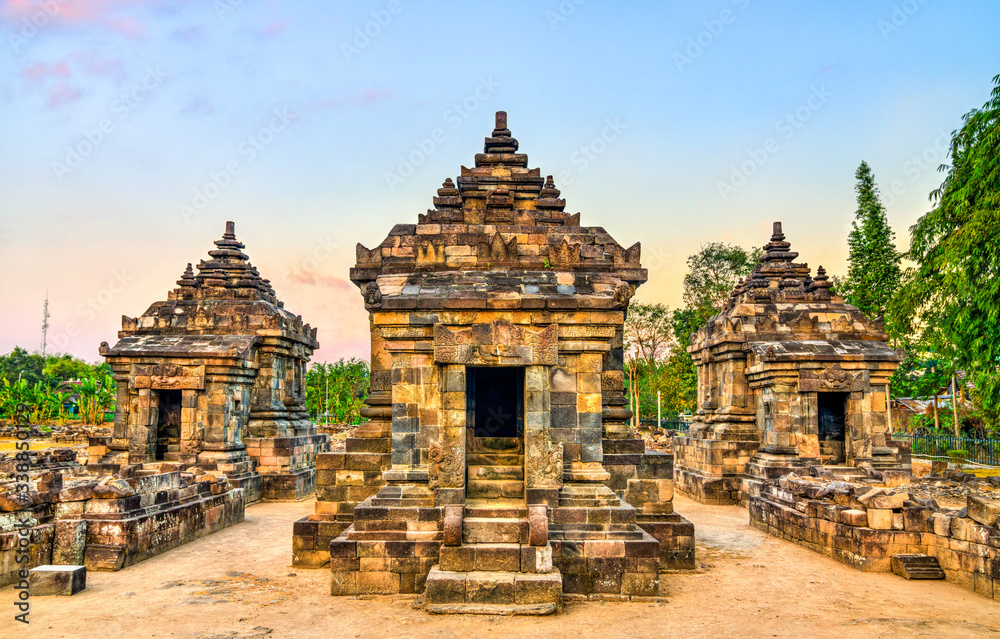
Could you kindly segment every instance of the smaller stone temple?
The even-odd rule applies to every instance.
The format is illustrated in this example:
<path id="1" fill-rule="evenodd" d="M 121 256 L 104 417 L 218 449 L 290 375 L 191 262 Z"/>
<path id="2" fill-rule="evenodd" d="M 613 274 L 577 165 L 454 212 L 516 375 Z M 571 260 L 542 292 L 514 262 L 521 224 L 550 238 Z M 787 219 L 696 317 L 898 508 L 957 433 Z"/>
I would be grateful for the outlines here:
<path id="1" fill-rule="evenodd" d="M 310 355 L 318 346 L 316 331 L 282 306 L 268 280 L 262 278 L 235 237 L 233 222 L 227 222 L 225 233 L 195 274 L 190 263 L 166 301 L 156 302 L 138 318 L 123 317 L 119 340 L 112 348 L 103 342 L 100 351 L 112 368 L 117 385 L 117 407 L 109 450 L 92 469 L 115 473 L 122 465 L 159 463 L 225 472 L 230 482 L 244 489 L 247 504 L 261 499 L 298 500 L 314 491 L 316 454 L 329 449 L 328 436 L 317 434 L 305 408 L 305 374 Z"/>
<path id="2" fill-rule="evenodd" d="M 811 466 L 824 465 L 833 470 L 870 465 L 874 468 L 895 468 L 907 464 L 899 444 L 889 440 L 888 398 L 890 378 L 902 357 L 889 346 L 881 321 L 874 320 L 836 294 L 821 265 L 813 277 L 807 264 L 794 262 L 799 253 L 792 252 L 778 221 L 754 274 L 734 288 L 723 311 L 709 320 L 692 338 L 689 348 L 698 370 L 698 418 L 686 437 L 674 438 L 676 489 L 704 503 L 728 504 L 743 502 L 758 491 L 761 481 Z"/>

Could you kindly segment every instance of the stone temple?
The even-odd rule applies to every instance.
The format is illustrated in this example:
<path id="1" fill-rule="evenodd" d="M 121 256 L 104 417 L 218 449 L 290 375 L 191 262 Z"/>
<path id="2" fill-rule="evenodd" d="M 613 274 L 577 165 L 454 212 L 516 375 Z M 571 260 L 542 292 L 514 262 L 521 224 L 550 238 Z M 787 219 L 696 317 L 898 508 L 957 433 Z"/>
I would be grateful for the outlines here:
<path id="1" fill-rule="evenodd" d="M 316 514 L 295 523 L 295 564 L 331 566 L 333 595 L 424 592 L 424 603 L 431 612 L 508 612 L 542 614 L 559 609 L 565 594 L 623 599 L 658 595 L 660 569 L 693 566 L 693 526 L 672 512 L 672 456 L 647 451 L 626 424 L 631 415 L 623 391 L 623 324 L 631 296 L 648 275 L 639 263 L 640 244 L 625 249 L 601 227 L 580 227 L 579 214 L 568 214 L 553 181 L 531 168 L 499 111 L 496 126 L 472 168 L 463 167 L 456 183 L 447 178 L 418 224 L 399 224 L 372 250 L 359 244 L 351 278 L 362 291 L 371 326 L 371 388 L 365 413 L 371 420 L 348 439 L 345 452 L 319 455 Z"/>
<path id="2" fill-rule="evenodd" d="M 698 369 L 698 418 L 686 437 L 674 438 L 677 489 L 704 503 L 738 504 L 759 493 L 762 481 L 818 465 L 832 471 L 869 466 L 873 468 L 908 468 L 908 450 L 889 439 L 888 382 L 902 356 L 888 345 L 882 322 L 873 320 L 835 294 L 821 265 L 813 278 L 807 264 L 793 262 L 799 254 L 791 251 L 778 221 L 754 274 L 734 288 L 724 310 L 693 335 L 689 348 Z"/>
<path id="3" fill-rule="evenodd" d="M 231 483 L 243 489 L 247 504 L 264 498 L 289 501 L 307 496 L 314 490 L 316 453 L 328 450 L 328 436 L 317 434 L 305 408 L 305 373 L 310 356 L 317 347 L 316 330 L 285 309 L 267 280 L 252 266 L 235 235 L 233 222 L 227 222 L 225 233 L 194 274 L 190 263 L 166 301 L 156 302 L 138 318 L 123 317 L 119 340 L 112 348 L 103 342 L 100 351 L 112 368 L 117 385 L 117 406 L 109 451 L 98 462 L 87 467 L 94 471 L 115 472 L 123 465 L 160 463 L 179 468 L 196 467 L 224 472 Z"/>

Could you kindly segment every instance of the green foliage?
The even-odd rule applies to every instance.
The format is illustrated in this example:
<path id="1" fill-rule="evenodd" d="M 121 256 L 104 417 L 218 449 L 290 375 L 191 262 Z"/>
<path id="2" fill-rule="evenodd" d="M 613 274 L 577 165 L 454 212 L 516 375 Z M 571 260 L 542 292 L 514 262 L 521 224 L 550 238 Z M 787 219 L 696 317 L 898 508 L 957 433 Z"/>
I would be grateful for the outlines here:
<path id="1" fill-rule="evenodd" d="M 317 363 L 312 365 L 306 375 L 306 407 L 320 421 L 327 419 L 332 423 L 360 423 L 362 419 L 360 412 L 368 392 L 370 373 L 368 363 L 354 358 L 345 361 L 343 358 L 334 363 Z"/>
<path id="2" fill-rule="evenodd" d="M 951 458 L 952 462 L 960 469 L 964 466 L 969 455 L 969 451 L 962 449 L 947 450 L 947 455 Z"/>
<path id="3" fill-rule="evenodd" d="M 761 249 L 747 249 L 718 242 L 703 245 L 700 251 L 687 259 L 689 270 L 684 279 L 684 308 L 671 310 L 662 304 L 651 305 L 634 303 L 630 306 L 625 328 L 627 387 L 634 407 L 637 399 L 641 419 L 647 420 L 656 418 L 656 392 L 660 391 L 664 419 L 695 411 L 697 395 L 697 373 L 692 359 L 685 349 L 689 343 L 691 334 L 721 310 L 738 280 L 751 274 L 763 253 Z"/>
<path id="4" fill-rule="evenodd" d="M 116 386 L 112 376 L 104 376 L 103 378 L 89 377 L 81 380 L 81 384 L 74 389 L 79 393 L 78 406 L 81 420 L 88 424 L 99 424 L 104 422 L 105 414 L 110 410 L 114 409 L 116 397 Z"/>
<path id="5" fill-rule="evenodd" d="M 838 283 L 846 301 L 856 306 L 871 317 L 883 317 L 890 300 L 898 289 L 901 276 L 900 262 L 901 256 L 894 243 L 894 233 L 888 223 L 885 209 L 881 202 L 874 176 L 867 162 L 862 162 L 856 173 L 857 209 L 848 241 L 849 251 L 847 278 Z"/>
<path id="6" fill-rule="evenodd" d="M 939 357 L 955 361 L 956 367 L 968 373 L 975 388 L 973 400 L 993 426 L 1000 421 L 1000 275 L 1000 79 L 999 75 L 994 78 L 992 97 L 984 106 L 965 114 L 962 127 L 952 135 L 950 151 L 951 166 L 941 167 L 947 173 L 940 188 L 930 195 L 935 206 L 910 229 L 911 241 L 906 257 L 916 264 L 904 272 L 902 286 L 889 307 L 890 326 L 895 334 L 911 339 Z"/>
<path id="7" fill-rule="evenodd" d="M 10 353 L 0 356 L 0 418 L 14 420 L 20 407 L 24 417 L 34 424 L 66 419 L 66 405 L 72 395 L 79 394 L 78 408 L 82 419 L 88 423 L 102 423 L 106 412 L 114 409 L 116 387 L 109 366 L 103 362 L 91 365 L 68 354 L 48 354 L 44 358 L 38 353 L 30 354 L 22 347 L 15 347 Z M 64 383 L 69 380 L 82 380 L 69 388 Z"/>
<path id="8" fill-rule="evenodd" d="M 688 257 L 687 263 L 689 271 L 685 276 L 683 282 L 684 290 L 683 297 L 686 309 L 706 311 L 710 309 L 721 310 L 738 279 L 750 275 L 763 253 L 759 248 L 747 250 L 740 247 L 719 242 L 703 244 L 699 253 Z"/>

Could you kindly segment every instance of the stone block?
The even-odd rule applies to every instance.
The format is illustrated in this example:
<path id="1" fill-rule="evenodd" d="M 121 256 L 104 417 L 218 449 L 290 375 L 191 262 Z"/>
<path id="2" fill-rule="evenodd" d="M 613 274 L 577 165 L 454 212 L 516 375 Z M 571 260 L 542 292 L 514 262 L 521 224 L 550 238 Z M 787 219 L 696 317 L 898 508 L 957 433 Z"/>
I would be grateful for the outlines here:
<path id="1" fill-rule="evenodd" d="M 867 511 L 868 522 L 868 526 L 873 529 L 882 530 L 891 530 L 893 526 L 892 510 L 884 509 L 878 509 L 872 508 Z"/>
<path id="2" fill-rule="evenodd" d="M 84 553 L 86 544 L 87 524 L 86 520 L 60 520 L 55 522 L 55 535 L 53 543 L 53 564 L 75 566 L 84 565 Z"/>
<path id="3" fill-rule="evenodd" d="M 466 585 L 467 589 L 467 599 L 468 603 L 485 604 L 515 604 L 515 584 L 513 575 L 487 572 L 473 572 L 468 574 Z"/>
<path id="4" fill-rule="evenodd" d="M 967 514 L 969 518 L 980 524 L 987 526 L 996 526 L 998 517 L 1000 517 L 1000 502 L 987 499 L 977 495 L 969 494 L 967 497 Z"/>
<path id="5" fill-rule="evenodd" d="M 31 596 L 72 595 L 86 588 L 86 567 L 82 565 L 45 565 L 31 569 L 28 574 L 29 592 Z"/>

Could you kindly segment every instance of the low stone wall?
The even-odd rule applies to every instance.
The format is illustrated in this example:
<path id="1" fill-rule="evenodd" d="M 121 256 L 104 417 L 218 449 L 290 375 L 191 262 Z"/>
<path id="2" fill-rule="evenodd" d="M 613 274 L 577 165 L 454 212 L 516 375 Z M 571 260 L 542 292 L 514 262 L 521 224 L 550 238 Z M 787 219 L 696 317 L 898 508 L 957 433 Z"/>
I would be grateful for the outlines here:
<path id="1" fill-rule="evenodd" d="M 48 564 L 86 564 L 89 570 L 117 570 L 244 520 L 245 492 L 228 484 L 227 476 L 205 473 L 200 475 L 135 466 L 122 469 L 123 476 L 96 476 L 85 471 L 75 462 L 75 450 L 41 455 L 33 454 L 29 462 L 28 482 L 15 482 L 13 476 L 0 482 L 0 585 L 11 584 L 19 569 Z M 17 563 L 18 555 L 28 556 L 28 562 Z"/>
<path id="2" fill-rule="evenodd" d="M 329 451 L 329 437 L 323 434 L 305 436 L 253 438 L 246 438 L 247 452 L 256 463 L 256 470 L 262 477 L 262 498 L 274 501 L 294 501 L 303 499 L 312 494 L 315 488 L 315 474 L 313 462 L 317 455 Z"/>
<path id="3" fill-rule="evenodd" d="M 969 494 L 967 507 L 957 511 L 938 510 L 932 500 L 913 498 L 906 492 L 893 493 L 878 487 L 858 488 L 840 481 L 827 485 L 784 477 L 779 485 L 768 485 L 760 495 L 749 500 L 750 524 L 760 530 L 823 554 L 862 571 L 891 572 L 891 557 L 895 554 L 925 554 L 936 558 L 949 581 L 983 596 L 1000 599 L 1000 530 L 997 526 L 1000 504 Z"/>
<path id="4" fill-rule="evenodd" d="M 674 437 L 673 446 L 675 459 L 674 472 L 675 487 L 677 491 L 698 502 L 713 505 L 728 505 L 739 504 L 741 500 L 741 481 L 747 465 L 760 447 L 757 441 L 708 438 L 714 433 L 706 432 L 699 436 Z"/>
<path id="5" fill-rule="evenodd" d="M 316 498 L 315 513 L 299 520 L 293 525 L 293 566 L 323 568 L 331 561 L 330 543 L 354 521 L 354 510 L 357 505 L 377 493 L 384 484 L 381 472 L 391 466 L 389 427 L 366 424 L 356 428 L 353 437 L 348 438 L 343 451 L 319 453 L 316 458 Z"/>

